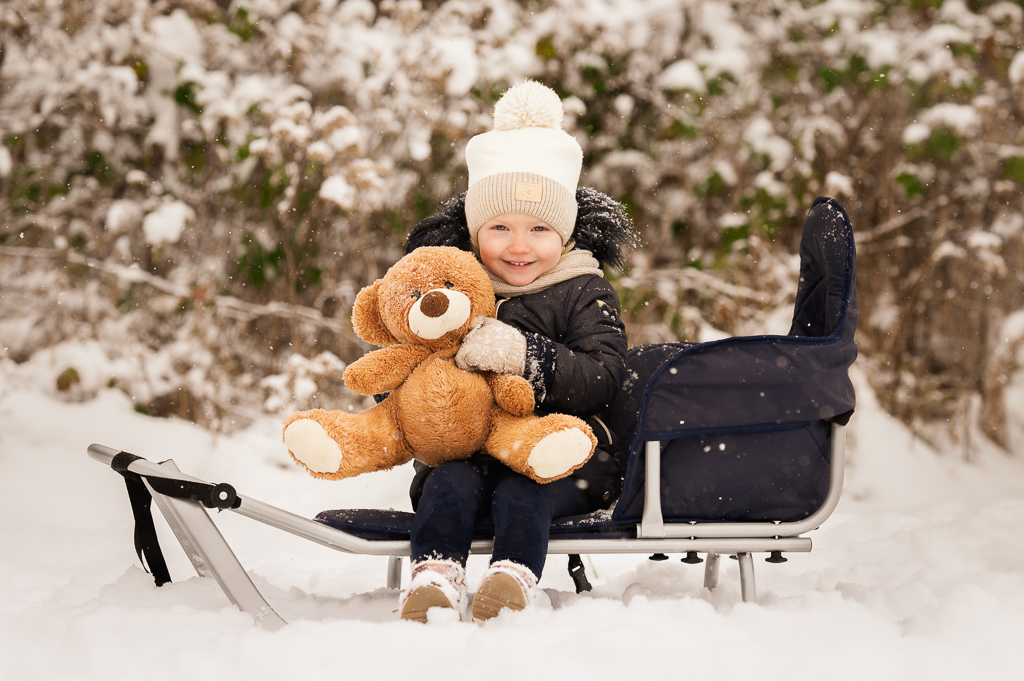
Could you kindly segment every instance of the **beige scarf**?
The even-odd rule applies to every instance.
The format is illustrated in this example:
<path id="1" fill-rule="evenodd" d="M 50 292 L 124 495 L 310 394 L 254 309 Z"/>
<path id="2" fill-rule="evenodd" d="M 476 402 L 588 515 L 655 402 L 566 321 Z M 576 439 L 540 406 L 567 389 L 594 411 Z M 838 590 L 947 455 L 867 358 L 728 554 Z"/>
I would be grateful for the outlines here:
<path id="1" fill-rule="evenodd" d="M 542 291 L 556 284 L 583 275 L 592 274 L 603 276 L 599 262 L 589 250 L 576 249 L 564 254 L 554 268 L 545 273 L 526 286 L 512 286 L 488 270 L 488 274 L 493 285 L 496 295 L 506 298 L 510 298 Z"/>

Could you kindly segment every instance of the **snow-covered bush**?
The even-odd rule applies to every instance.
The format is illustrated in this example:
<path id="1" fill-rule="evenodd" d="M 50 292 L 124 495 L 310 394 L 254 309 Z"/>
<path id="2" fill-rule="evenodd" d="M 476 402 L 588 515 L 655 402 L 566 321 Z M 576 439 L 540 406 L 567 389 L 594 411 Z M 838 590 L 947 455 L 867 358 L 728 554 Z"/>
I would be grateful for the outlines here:
<path id="1" fill-rule="evenodd" d="M 133 389 L 139 407 L 214 423 L 262 409 L 278 384 L 266 377 L 290 375 L 289 357 L 331 353 L 346 363 L 365 350 L 346 321 L 355 293 L 397 259 L 408 227 L 466 184 L 463 149 L 469 137 L 490 128 L 490 108 L 506 87 L 525 77 L 540 79 L 564 96 L 567 128 L 585 149 L 584 181 L 625 203 L 644 238 L 627 276 L 617 280 L 632 343 L 784 330 L 796 280 L 795 251 L 803 215 L 817 194 L 833 194 L 847 206 L 858 234 L 863 352 L 883 404 L 910 423 L 949 419 L 960 430 L 973 396 L 981 394 L 984 413 L 1000 413 L 1002 376 L 1014 369 L 998 338 L 1003 317 L 1024 305 L 1024 178 L 1022 12 L 1019 3 L 951 0 L 732 0 L 378 0 L 155 0 L 105 0 L 63 4 L 26 0 L 0 7 L 0 216 L 0 348 L 17 362 L 63 340 L 99 341 L 111 356 L 161 357 L 172 347 L 193 349 L 177 358 L 198 409 L 184 408 L 172 398 L 184 384 L 151 378 L 148 390 Z M 998 442 L 999 424 L 985 428 Z"/>

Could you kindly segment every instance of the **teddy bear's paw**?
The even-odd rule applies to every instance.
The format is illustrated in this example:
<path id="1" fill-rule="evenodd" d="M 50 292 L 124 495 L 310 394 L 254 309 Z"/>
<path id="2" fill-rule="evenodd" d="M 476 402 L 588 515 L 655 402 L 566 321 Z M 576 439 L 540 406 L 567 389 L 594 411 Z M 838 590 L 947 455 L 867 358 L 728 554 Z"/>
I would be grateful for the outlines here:
<path id="1" fill-rule="evenodd" d="M 294 457 L 308 468 L 311 472 L 322 473 L 334 473 L 339 470 L 343 457 L 342 450 L 336 441 L 329 436 L 323 427 L 315 421 L 307 419 L 298 419 L 289 424 L 284 431 L 284 440 L 287 447 Z"/>
<path id="2" fill-rule="evenodd" d="M 585 461 L 591 454 L 594 446 L 590 437 L 579 428 L 567 428 L 548 435 L 541 439 L 534 447 L 527 460 L 527 464 L 539 478 L 552 478 L 559 476 Z"/>
<path id="3" fill-rule="evenodd" d="M 528 381 L 520 376 L 500 374 L 488 374 L 487 379 L 498 406 L 513 415 L 522 417 L 533 413 L 535 405 L 534 392 Z"/>

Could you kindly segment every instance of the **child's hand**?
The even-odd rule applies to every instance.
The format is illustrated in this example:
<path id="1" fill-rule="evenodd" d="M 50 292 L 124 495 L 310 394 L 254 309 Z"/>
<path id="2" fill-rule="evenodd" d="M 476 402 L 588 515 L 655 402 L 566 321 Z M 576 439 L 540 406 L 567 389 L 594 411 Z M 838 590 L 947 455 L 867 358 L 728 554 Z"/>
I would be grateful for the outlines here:
<path id="1" fill-rule="evenodd" d="M 522 376 L 524 372 L 527 346 L 525 336 L 515 328 L 494 318 L 479 317 L 467 335 L 455 359 L 457 366 L 464 370 L 488 371 L 496 373 Z"/>

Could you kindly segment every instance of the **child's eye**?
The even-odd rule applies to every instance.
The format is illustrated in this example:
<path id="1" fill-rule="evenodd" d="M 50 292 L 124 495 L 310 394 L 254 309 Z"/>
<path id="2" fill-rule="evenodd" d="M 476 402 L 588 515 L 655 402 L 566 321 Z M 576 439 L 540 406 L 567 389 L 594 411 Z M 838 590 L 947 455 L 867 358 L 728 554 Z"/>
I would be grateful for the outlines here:
<path id="1" fill-rule="evenodd" d="M 546 231 L 549 229 L 545 226 L 541 225 L 537 225 L 532 228 L 533 231 Z"/>
<path id="2" fill-rule="evenodd" d="M 491 229 L 496 230 L 507 231 L 508 228 L 504 225 L 498 224 L 500 225 L 495 225 L 491 227 Z"/>

